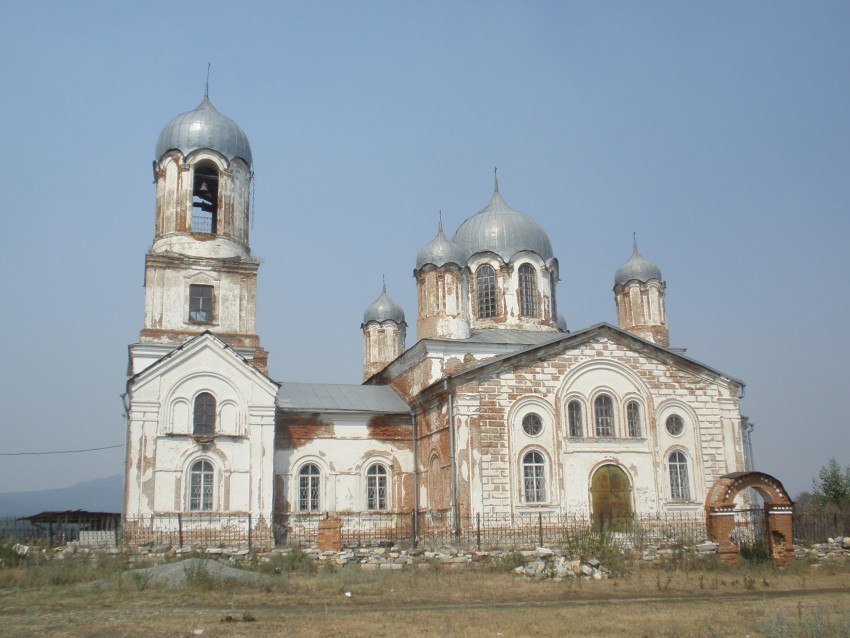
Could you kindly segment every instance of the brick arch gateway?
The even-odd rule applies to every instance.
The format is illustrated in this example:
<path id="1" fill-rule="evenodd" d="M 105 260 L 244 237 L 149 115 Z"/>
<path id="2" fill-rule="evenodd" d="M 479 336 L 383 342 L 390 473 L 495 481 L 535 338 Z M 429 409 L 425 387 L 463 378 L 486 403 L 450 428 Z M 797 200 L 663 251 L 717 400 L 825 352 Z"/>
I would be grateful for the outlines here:
<path id="1" fill-rule="evenodd" d="M 793 559 L 793 537 L 792 530 L 793 504 L 781 482 L 773 476 L 760 472 L 737 472 L 723 475 L 715 481 L 708 493 L 705 504 L 707 529 L 709 534 L 719 545 L 718 552 L 721 560 L 734 563 L 738 562 L 738 548 L 731 538 L 735 527 L 736 495 L 747 489 L 753 489 L 761 495 L 764 501 L 765 526 L 771 559 L 777 564 L 785 564 Z"/>

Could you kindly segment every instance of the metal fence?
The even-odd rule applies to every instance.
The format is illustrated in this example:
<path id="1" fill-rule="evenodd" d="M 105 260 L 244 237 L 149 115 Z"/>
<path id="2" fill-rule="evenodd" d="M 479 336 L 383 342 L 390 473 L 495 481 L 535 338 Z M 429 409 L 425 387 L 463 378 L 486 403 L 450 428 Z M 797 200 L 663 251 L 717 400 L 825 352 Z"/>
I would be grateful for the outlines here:
<path id="1" fill-rule="evenodd" d="M 689 545 L 708 540 L 704 513 L 649 515 L 645 514 L 599 522 L 586 517 L 549 512 L 477 514 L 456 525 L 449 510 L 419 512 L 415 521 L 413 513 L 338 513 L 342 523 L 342 545 L 349 548 L 387 546 L 434 548 L 448 546 L 470 549 L 514 549 L 541 545 L 554 547 L 580 535 L 596 532 L 607 533 L 612 542 L 637 549 L 660 543 Z M 125 520 L 117 533 L 117 542 L 128 547 L 231 547 L 258 549 L 276 546 L 315 547 L 321 514 L 289 514 L 279 517 L 273 526 L 262 520 L 252 520 L 251 514 L 175 513 Z M 13 518 L 0 519 L 0 541 L 47 545 L 79 542 L 86 530 L 98 527 L 78 522 L 49 526 Z M 827 539 L 850 535 L 850 511 L 821 512 L 794 512 L 794 542 L 823 542 Z M 764 512 L 760 510 L 741 510 L 736 515 L 735 540 L 748 541 L 764 534 Z"/>
<path id="2" fill-rule="evenodd" d="M 642 515 L 600 522 L 584 517 L 547 512 L 513 514 L 507 513 L 476 514 L 471 521 L 456 526 L 449 510 L 418 513 L 415 527 L 413 513 L 387 514 L 374 513 L 358 514 L 338 514 L 342 524 L 342 545 L 349 548 L 391 545 L 406 547 L 419 546 L 429 548 L 451 546 L 472 549 L 511 549 L 539 546 L 554 546 L 567 542 L 569 538 L 594 532 L 605 532 L 613 542 L 627 547 L 640 548 L 660 542 L 692 544 L 707 540 L 705 518 L 702 513 L 682 515 Z M 304 547 L 315 545 L 320 515 L 290 514 L 280 522 L 279 544 Z"/>

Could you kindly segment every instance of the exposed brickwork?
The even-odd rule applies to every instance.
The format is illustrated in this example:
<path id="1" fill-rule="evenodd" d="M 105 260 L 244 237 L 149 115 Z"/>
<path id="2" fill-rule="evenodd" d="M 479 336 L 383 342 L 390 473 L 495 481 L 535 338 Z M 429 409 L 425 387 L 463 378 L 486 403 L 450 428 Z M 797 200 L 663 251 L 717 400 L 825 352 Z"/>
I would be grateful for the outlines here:
<path id="1" fill-rule="evenodd" d="M 342 548 L 342 536 L 341 532 L 342 524 L 340 517 L 328 516 L 319 521 L 318 526 L 318 530 L 317 547 L 322 551 L 340 551 Z"/>

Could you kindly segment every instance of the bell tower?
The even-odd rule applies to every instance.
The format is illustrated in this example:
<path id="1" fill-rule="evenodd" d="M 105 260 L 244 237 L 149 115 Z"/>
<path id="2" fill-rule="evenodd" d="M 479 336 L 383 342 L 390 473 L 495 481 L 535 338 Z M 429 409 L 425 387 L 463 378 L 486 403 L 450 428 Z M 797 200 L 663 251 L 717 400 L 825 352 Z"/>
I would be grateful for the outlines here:
<path id="1" fill-rule="evenodd" d="M 635 238 L 631 257 L 616 271 L 615 278 L 614 293 L 619 327 L 649 341 L 665 347 L 669 346 L 669 336 L 666 317 L 665 298 L 666 284 L 657 265 L 640 254 Z"/>
<path id="2" fill-rule="evenodd" d="M 194 335 L 207 331 L 214 333 L 264 372 L 267 367 L 267 355 L 256 334 L 256 286 L 259 263 L 251 254 L 249 240 L 252 155 L 247 137 L 238 124 L 217 111 L 206 93 L 198 107 L 172 119 L 161 132 L 157 141 L 153 170 L 156 188 L 155 236 L 145 260 L 145 315 L 139 343 L 131 347 L 132 373 L 136 373 Z"/>
<path id="3" fill-rule="evenodd" d="M 364 381 L 383 369 L 404 352 L 407 326 L 403 310 L 388 296 L 385 282 L 380 296 L 365 309 L 361 326 L 364 336 L 364 354 L 363 377 Z"/>

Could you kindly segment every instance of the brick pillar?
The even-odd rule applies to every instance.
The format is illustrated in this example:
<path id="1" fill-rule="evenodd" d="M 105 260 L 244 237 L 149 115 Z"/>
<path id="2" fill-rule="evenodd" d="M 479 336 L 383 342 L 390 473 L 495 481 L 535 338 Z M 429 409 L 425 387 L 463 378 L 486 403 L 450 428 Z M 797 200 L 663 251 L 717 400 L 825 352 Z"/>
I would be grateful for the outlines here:
<path id="1" fill-rule="evenodd" d="M 318 526 L 318 538 L 317 542 L 318 548 L 322 551 L 341 551 L 342 547 L 341 536 L 341 531 L 342 523 L 339 517 L 329 515 L 319 521 Z"/>
<path id="2" fill-rule="evenodd" d="M 732 542 L 731 537 L 735 527 L 734 510 L 734 506 L 728 507 L 710 507 L 708 514 L 708 530 L 709 534 L 718 545 L 718 555 L 721 560 L 728 563 L 738 564 L 738 547 Z"/>
<path id="3" fill-rule="evenodd" d="M 774 563 L 781 565 L 790 562 L 794 559 L 793 550 L 793 510 L 791 506 L 766 503 L 765 508 L 767 512 L 768 532 L 768 538 L 771 557 Z"/>

